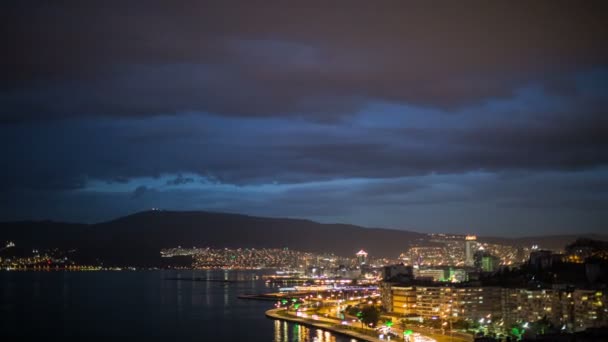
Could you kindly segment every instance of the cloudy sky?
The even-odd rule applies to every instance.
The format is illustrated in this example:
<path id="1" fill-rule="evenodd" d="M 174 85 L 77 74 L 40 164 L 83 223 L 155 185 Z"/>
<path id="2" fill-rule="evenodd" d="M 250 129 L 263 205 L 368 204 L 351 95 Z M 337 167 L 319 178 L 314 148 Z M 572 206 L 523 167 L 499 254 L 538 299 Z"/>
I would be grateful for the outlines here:
<path id="1" fill-rule="evenodd" d="M 604 1 L 377 2 L 373 1 L 236 2 L 170 1 L 4 1 L 0 6 L 2 54 L 0 68 L 0 220 L 44 219 L 96 222 L 151 208 L 224 211 L 269 216 L 293 217 L 429 232 L 466 232 L 501 236 L 605 231 L 608 220 L 608 12 Z"/>

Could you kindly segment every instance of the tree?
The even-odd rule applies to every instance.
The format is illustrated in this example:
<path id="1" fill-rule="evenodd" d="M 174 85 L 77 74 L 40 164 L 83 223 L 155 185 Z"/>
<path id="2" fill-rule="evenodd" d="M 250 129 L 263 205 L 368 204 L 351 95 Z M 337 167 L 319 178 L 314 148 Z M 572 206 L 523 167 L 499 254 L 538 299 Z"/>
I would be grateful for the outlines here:
<path id="1" fill-rule="evenodd" d="M 510 335 L 515 337 L 516 340 L 521 340 L 524 332 L 523 331 L 519 325 L 515 324 L 511 326 Z"/>
<path id="2" fill-rule="evenodd" d="M 362 322 L 366 325 L 370 325 L 373 327 L 375 327 L 377 323 L 380 318 L 380 311 L 374 306 L 372 305 L 364 307 L 361 311 L 361 318 Z"/>
<path id="3" fill-rule="evenodd" d="M 554 330 L 554 326 L 553 325 L 547 317 L 546 314 L 543 318 L 531 324 L 531 330 L 535 330 L 536 334 L 542 335 Z"/>
<path id="4" fill-rule="evenodd" d="M 346 307 L 345 312 L 350 315 L 353 316 L 357 316 L 357 313 L 360 311 L 358 307 L 349 305 L 349 306 Z"/>

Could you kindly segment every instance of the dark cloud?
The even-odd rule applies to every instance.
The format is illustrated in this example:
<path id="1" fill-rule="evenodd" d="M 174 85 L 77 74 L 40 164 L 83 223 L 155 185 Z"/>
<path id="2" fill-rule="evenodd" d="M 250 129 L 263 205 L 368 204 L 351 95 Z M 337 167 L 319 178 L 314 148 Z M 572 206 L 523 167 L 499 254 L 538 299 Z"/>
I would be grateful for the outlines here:
<path id="1" fill-rule="evenodd" d="M 451 2 L 442 5 L 354 2 L 307 2 L 303 4 L 235 2 L 218 4 L 202 2 L 25 2 L 3 3 L 0 36 L 3 42 L 0 88 L 0 151 L 5 162 L 0 170 L 0 218 L 47 217 L 95 221 L 151 207 L 223 210 L 275 216 L 290 216 L 375 225 L 437 229 L 454 223 L 460 227 L 485 226 L 503 229 L 511 224 L 533 229 L 533 223 L 564 228 L 580 222 L 597 231 L 606 217 L 606 168 L 608 164 L 608 44 L 606 2 L 537 1 L 533 3 Z"/>
<path id="2" fill-rule="evenodd" d="M 427 231 L 503 235 L 559 233 L 572 233 L 573 226 L 580 232 L 603 231 L 608 214 L 608 194 L 603 190 L 606 186 L 606 169 L 597 171 L 518 173 L 498 176 L 491 173 L 472 173 L 453 175 L 433 175 L 395 179 L 360 180 L 354 181 L 344 180 L 325 183 L 302 184 L 281 190 L 264 191 L 263 187 L 222 189 L 222 184 L 204 190 L 177 190 L 173 186 L 163 191 L 150 190 L 136 200 L 132 200 L 132 191 L 117 192 L 79 191 L 24 191 L 0 194 L 0 203 L 8 210 L 0 212 L 0 220 L 20 218 L 59 218 L 74 221 L 96 222 L 154 207 L 179 210 L 203 209 L 280 217 L 284 216 L 310 218 L 327 222 L 339 222 Z M 590 192 L 589 187 L 600 187 L 600 192 Z M 367 196 L 369 192 L 385 196 Z M 419 187 L 411 192 L 413 183 Z"/>
<path id="3" fill-rule="evenodd" d="M 151 190 L 146 186 L 140 185 L 142 186 L 139 186 L 133 190 L 131 198 L 133 199 L 137 199 L 142 197 Z"/>
<path id="4" fill-rule="evenodd" d="M 300 7 L 279 2 L 260 4 L 242 2 L 218 5 L 199 1 L 176 4 L 161 1 L 120 3 L 90 2 L 85 5 L 69 2 L 15 2 L 4 5 L 3 35 L 4 49 L 0 95 L 3 104 L 0 117 L 3 122 L 87 115 L 124 116 L 137 117 L 198 111 L 240 116 L 271 116 L 288 114 L 328 120 L 350 113 L 371 99 L 448 108 L 459 107 L 491 98 L 511 96 L 517 88 L 536 81 L 553 91 L 571 92 L 569 73 L 608 65 L 608 31 L 604 23 L 608 20 L 605 2 L 537 1 L 533 3 L 458 2 L 441 5 L 387 3 L 384 7 L 363 2 L 308 2 Z"/>
<path id="5" fill-rule="evenodd" d="M 183 175 L 179 174 L 176 178 L 169 180 L 165 183 L 168 185 L 174 185 L 172 186 L 182 185 L 195 182 L 194 181 L 194 178 L 190 177 L 184 177 Z"/>
<path id="6" fill-rule="evenodd" d="M 290 148 L 296 165 L 320 176 L 340 170 L 347 172 L 348 176 L 363 177 L 393 177 L 401 175 L 417 175 L 431 172 L 448 173 L 458 173 L 473 170 L 496 171 L 510 169 L 540 170 L 589 168 L 608 164 L 608 122 L 603 114 L 591 115 L 575 114 L 565 117 L 546 116 L 521 123 L 504 121 L 488 124 L 480 124 L 472 123 L 465 128 L 435 127 L 428 128 L 413 135 L 390 130 L 376 133 L 375 142 L 365 142 L 365 138 L 357 137 L 357 141 L 345 142 L 337 141 L 329 142 L 317 141 L 307 144 L 301 144 Z M 388 134 L 393 134 L 390 139 L 380 139 Z"/>
<path id="7" fill-rule="evenodd" d="M 359 188 L 353 195 L 366 200 L 370 200 L 371 199 L 375 201 L 380 198 L 385 198 L 394 195 L 401 195 L 406 194 L 427 188 L 430 185 L 421 183 L 414 181 L 404 181 L 401 179 L 391 179 L 391 180 L 374 183 L 365 184 L 359 187 Z"/>
<path id="8" fill-rule="evenodd" d="M 472 115 L 451 116 L 454 122 L 441 123 L 415 129 L 403 128 L 389 122 L 387 127 L 367 128 L 354 123 L 311 124 L 288 120 L 241 121 L 210 116 L 164 117 L 145 121 L 129 120 L 99 122 L 90 120 L 58 122 L 54 124 L 23 124 L 0 127 L 2 151 L 10 162 L 1 170 L 4 187 L 72 189 L 83 188 L 89 180 L 102 180 L 114 183 L 124 183 L 136 177 L 158 177 L 163 174 L 196 174 L 211 182 L 243 185 L 278 182 L 293 183 L 349 178 L 391 178 L 416 175 L 462 173 L 478 170 L 493 172 L 509 171 L 578 170 L 608 165 L 608 125 L 604 116 L 578 113 L 573 108 L 569 115 L 528 115 L 525 120 L 515 120 L 508 114 L 487 120 L 480 122 Z M 193 182 L 195 176 L 182 176 L 165 181 L 167 185 L 182 185 Z M 435 120 L 427 114 L 410 115 L 412 120 Z"/>

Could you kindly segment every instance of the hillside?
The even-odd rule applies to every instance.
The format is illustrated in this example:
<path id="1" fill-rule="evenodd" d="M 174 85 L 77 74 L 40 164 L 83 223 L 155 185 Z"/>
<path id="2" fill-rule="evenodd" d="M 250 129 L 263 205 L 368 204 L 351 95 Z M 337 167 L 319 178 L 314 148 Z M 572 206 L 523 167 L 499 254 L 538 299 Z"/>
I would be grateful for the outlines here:
<path id="1" fill-rule="evenodd" d="M 45 222 L 30 222 L 4 223 L 0 224 L 0 241 L 10 240 L 21 246 L 36 248 L 58 247 L 79 249 L 81 257 L 90 260 L 100 258 L 108 263 L 117 264 L 129 263 L 154 265 L 158 261 L 160 249 L 165 247 L 188 246 L 271 248 L 281 248 L 286 247 L 298 250 L 316 252 L 331 252 L 341 255 L 352 255 L 362 247 L 375 256 L 394 257 L 406 249 L 411 242 L 426 238 L 426 234 L 386 229 L 373 229 L 341 224 L 322 224 L 307 220 L 258 217 L 234 214 L 203 212 L 146 211 L 111 221 L 90 225 L 80 225 Z"/>
<path id="2" fill-rule="evenodd" d="M 563 250 L 565 246 L 573 242 L 579 238 L 608 241 L 608 236 L 596 234 L 579 234 L 573 235 L 556 235 L 534 236 L 512 238 L 490 237 L 480 237 L 479 240 L 483 242 L 502 244 L 508 244 L 518 246 L 528 246 L 537 245 L 542 249 L 547 249 L 556 251 Z"/>
<path id="3" fill-rule="evenodd" d="M 107 264 L 124 265 L 124 264 L 157 266 L 160 258 L 159 251 L 163 248 L 181 246 L 244 248 L 289 248 L 297 250 L 315 252 L 329 252 L 349 257 L 362 248 L 375 257 L 395 258 L 412 244 L 428 244 L 428 234 L 399 230 L 367 228 L 344 224 L 324 224 L 302 219 L 270 218 L 234 214 L 197 211 L 183 212 L 158 210 L 141 212 L 114 220 L 96 224 L 79 224 L 42 221 L 0 223 L 0 241 L 14 241 L 20 250 L 52 248 L 76 249 L 78 258 L 85 262 L 103 261 Z M 514 238 L 479 237 L 479 241 L 525 246 L 536 243 L 545 248 L 559 249 L 579 237 L 575 235 L 557 235 L 553 236 Z M 580 235 L 586 237 L 606 240 L 606 236 Z"/>

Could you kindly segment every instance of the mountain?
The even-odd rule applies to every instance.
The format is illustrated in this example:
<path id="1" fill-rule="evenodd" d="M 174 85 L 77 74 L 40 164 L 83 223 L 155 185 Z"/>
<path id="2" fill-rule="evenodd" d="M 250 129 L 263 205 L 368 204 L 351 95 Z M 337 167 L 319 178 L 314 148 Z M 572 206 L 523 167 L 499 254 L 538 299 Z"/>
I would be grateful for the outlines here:
<path id="1" fill-rule="evenodd" d="M 0 242 L 13 241 L 22 250 L 53 248 L 76 249 L 79 260 L 85 262 L 96 262 L 100 260 L 111 265 L 140 265 L 155 266 L 160 264 L 160 249 L 181 246 L 213 247 L 218 248 L 284 248 L 312 252 L 330 252 L 344 256 L 352 256 L 360 249 L 364 249 L 374 257 L 395 258 L 412 244 L 428 245 L 430 238 L 427 234 L 398 230 L 370 228 L 344 224 L 324 224 L 302 219 L 270 218 L 233 214 L 198 211 L 180 212 L 175 211 L 153 210 L 138 213 L 110 221 L 96 224 L 80 224 L 45 221 L 6 222 L 0 224 Z M 522 246 L 539 245 L 543 248 L 560 249 L 577 239 L 578 235 L 560 235 L 539 237 L 505 238 L 480 237 L 479 241 Z M 607 236 L 587 235 L 581 236 L 595 239 L 608 240 Z"/>
<path id="2" fill-rule="evenodd" d="M 0 241 L 11 240 L 18 246 L 41 249 L 54 247 L 78 249 L 80 257 L 88 261 L 100 259 L 110 264 L 153 265 L 158 264 L 161 248 L 181 246 L 244 248 L 288 248 L 296 250 L 315 252 L 331 252 L 343 256 L 354 255 L 361 247 L 374 256 L 395 257 L 408 248 L 411 243 L 426 240 L 426 234 L 396 230 L 367 228 L 343 224 L 323 224 L 307 220 L 279 218 L 266 218 L 243 215 L 197 211 L 183 212 L 153 210 L 134 214 L 111 221 L 91 225 L 77 224 L 65 224 L 53 222 L 14 222 L 0 223 Z"/>

